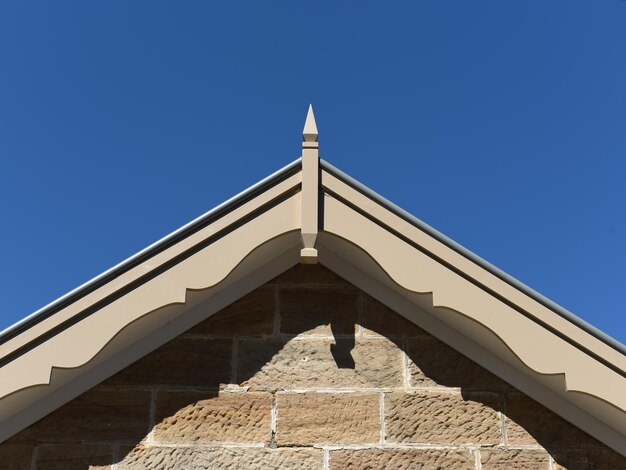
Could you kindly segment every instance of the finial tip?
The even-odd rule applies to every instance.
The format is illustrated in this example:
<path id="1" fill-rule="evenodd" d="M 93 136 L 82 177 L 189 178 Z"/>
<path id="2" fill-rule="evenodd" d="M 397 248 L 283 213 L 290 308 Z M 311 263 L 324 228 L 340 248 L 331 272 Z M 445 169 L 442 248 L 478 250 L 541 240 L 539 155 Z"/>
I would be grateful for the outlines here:
<path id="1" fill-rule="evenodd" d="M 303 142 L 317 142 L 318 138 L 318 132 L 313 111 L 311 103 L 309 106 L 307 115 L 303 131 Z"/>

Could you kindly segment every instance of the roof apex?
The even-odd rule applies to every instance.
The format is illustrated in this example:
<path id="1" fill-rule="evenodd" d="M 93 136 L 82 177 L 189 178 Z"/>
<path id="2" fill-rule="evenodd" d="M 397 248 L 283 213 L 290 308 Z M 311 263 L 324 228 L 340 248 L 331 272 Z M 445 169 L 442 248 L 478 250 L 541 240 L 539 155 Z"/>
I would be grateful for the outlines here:
<path id="1" fill-rule="evenodd" d="M 424 224 L 318 157 L 317 125 L 310 105 L 303 133 L 301 158 L 143 251 L 0 334 L 0 442 L 72 398 L 90 388 L 297 263 L 318 262 L 558 414 L 626 456 L 626 400 L 623 393 L 626 383 L 626 348 L 598 332 Z M 65 345 L 72 342 L 71 355 Z"/>

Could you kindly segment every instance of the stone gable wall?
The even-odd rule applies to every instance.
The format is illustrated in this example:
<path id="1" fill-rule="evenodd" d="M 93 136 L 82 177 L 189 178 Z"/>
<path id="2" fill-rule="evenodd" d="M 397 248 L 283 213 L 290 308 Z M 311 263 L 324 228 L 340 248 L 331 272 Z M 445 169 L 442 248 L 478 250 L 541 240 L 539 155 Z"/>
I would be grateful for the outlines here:
<path id="1" fill-rule="evenodd" d="M 485 469 L 626 469 L 626 460 L 482 368 L 320 266 L 298 266 L 268 283 L 0 445 L 0 468 L 25 470 L 146 469 Z"/>

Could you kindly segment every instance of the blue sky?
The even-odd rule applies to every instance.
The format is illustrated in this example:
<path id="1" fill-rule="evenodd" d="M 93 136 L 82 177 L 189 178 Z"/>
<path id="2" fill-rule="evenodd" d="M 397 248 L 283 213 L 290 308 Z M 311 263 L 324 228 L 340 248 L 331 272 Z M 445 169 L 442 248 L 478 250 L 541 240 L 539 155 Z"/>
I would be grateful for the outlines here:
<path id="1" fill-rule="evenodd" d="M 298 157 L 303 122 L 309 101 L 315 106 L 322 157 L 471 250 L 619 340 L 626 343 L 626 244 L 626 0 L 562 0 L 513 2 L 460 0 L 407 2 L 120 2 L 1 2 L 0 7 L 0 291 L 0 330 L 101 272 Z"/>

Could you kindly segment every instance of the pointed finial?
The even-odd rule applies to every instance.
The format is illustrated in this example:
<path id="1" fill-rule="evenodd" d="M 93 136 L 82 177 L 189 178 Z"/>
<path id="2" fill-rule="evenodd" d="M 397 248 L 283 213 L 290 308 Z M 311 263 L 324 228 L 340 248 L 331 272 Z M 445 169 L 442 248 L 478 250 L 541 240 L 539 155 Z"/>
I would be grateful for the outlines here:
<path id="1" fill-rule="evenodd" d="M 319 214 L 318 205 L 320 197 L 318 141 L 318 132 L 312 106 L 310 104 L 303 132 L 302 152 L 301 229 L 302 247 L 300 255 L 302 264 L 317 264 L 318 251 L 315 246 L 319 228 Z"/>
<path id="2" fill-rule="evenodd" d="M 318 132 L 313 111 L 312 105 L 309 105 L 307 116 L 304 127 L 303 132 L 303 148 L 316 148 L 318 145 L 309 145 L 312 143 L 317 143 L 318 139 Z"/>

